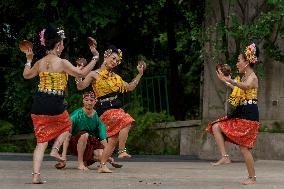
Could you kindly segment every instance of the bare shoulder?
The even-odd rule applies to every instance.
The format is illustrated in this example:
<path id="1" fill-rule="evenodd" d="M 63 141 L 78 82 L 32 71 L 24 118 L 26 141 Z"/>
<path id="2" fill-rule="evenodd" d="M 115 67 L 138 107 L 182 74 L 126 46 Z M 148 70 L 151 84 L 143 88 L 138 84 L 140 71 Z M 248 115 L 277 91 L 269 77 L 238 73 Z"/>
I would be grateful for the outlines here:
<path id="1" fill-rule="evenodd" d="M 65 64 L 69 64 L 70 62 L 66 59 L 61 59 L 61 63 Z"/>
<path id="2" fill-rule="evenodd" d="M 46 62 L 46 58 L 44 57 L 40 59 L 35 62 L 39 64 L 41 64 L 39 63 Z"/>
<path id="3" fill-rule="evenodd" d="M 90 74 L 93 78 L 97 79 L 99 77 L 100 69 L 97 69 L 92 71 L 91 70 Z"/>
<path id="4" fill-rule="evenodd" d="M 253 80 L 257 80 L 258 82 L 258 78 L 257 75 L 253 72 L 252 76 Z"/>
<path id="5" fill-rule="evenodd" d="M 41 70 L 42 65 L 41 67 L 41 65 L 45 64 L 45 60 L 46 59 L 42 58 L 38 60 L 34 63 L 34 67 L 36 67 L 40 72 Z"/>
<path id="6" fill-rule="evenodd" d="M 252 77 L 253 84 L 257 89 L 258 87 L 258 78 L 256 74 L 254 72 L 251 77 Z"/>

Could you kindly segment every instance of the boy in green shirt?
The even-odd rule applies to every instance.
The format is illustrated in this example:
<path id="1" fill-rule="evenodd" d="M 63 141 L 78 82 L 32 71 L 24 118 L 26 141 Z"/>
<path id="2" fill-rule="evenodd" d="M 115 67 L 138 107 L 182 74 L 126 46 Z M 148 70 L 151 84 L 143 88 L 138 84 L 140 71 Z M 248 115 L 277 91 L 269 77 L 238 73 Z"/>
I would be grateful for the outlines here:
<path id="1" fill-rule="evenodd" d="M 78 159 L 78 169 L 83 171 L 90 170 L 86 167 L 92 164 L 97 160 L 99 161 L 102 155 L 103 150 L 107 143 L 107 135 L 105 126 L 94 109 L 94 107 L 97 101 L 93 92 L 85 92 L 83 96 L 83 107 L 79 108 L 71 113 L 70 117 L 72 122 L 71 137 L 66 137 L 68 138 L 64 141 L 63 148 L 62 157 L 65 161 L 58 162 L 55 166 L 57 169 L 61 169 L 66 166 L 66 158 L 67 148 L 71 154 L 77 155 Z M 108 162 L 111 163 L 113 167 L 119 168 L 123 165 L 116 164 L 111 157 Z"/>

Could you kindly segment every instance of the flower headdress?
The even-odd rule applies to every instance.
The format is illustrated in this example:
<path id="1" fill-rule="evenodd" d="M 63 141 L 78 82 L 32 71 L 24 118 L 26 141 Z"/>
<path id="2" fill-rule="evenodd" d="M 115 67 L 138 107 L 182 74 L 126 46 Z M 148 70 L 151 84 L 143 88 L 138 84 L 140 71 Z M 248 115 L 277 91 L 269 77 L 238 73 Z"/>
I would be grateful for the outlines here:
<path id="1" fill-rule="evenodd" d="M 118 57 L 117 65 L 118 64 L 119 65 L 122 61 L 122 51 L 119 49 L 117 49 L 118 53 L 117 51 Z M 112 49 L 109 49 L 105 51 L 104 54 L 104 58 L 108 57 L 113 53 Z"/>
<path id="2" fill-rule="evenodd" d="M 118 50 L 118 56 L 119 58 L 118 63 L 119 65 L 122 61 L 122 52 L 119 48 Z"/>
<path id="3" fill-rule="evenodd" d="M 45 37 L 44 37 L 46 29 L 43 29 L 39 34 L 40 39 L 40 43 L 41 45 L 46 46 L 45 43 Z M 64 39 L 65 37 L 64 30 L 62 30 L 58 28 L 56 29 L 58 29 L 57 33 L 60 37 L 60 38 Z"/>
<path id="4" fill-rule="evenodd" d="M 39 37 L 40 35 L 40 44 L 44 46 L 45 46 L 45 41 L 44 34 L 46 29 L 44 29 L 40 32 Z"/>
<path id="5" fill-rule="evenodd" d="M 256 51 L 256 46 L 253 42 L 252 44 L 246 47 L 245 52 L 246 59 L 250 62 L 248 63 L 253 63 L 257 62 L 258 58 L 257 60 Z"/>
<path id="6" fill-rule="evenodd" d="M 65 35 L 64 30 L 57 28 L 58 30 L 57 34 L 63 39 L 66 38 Z"/>

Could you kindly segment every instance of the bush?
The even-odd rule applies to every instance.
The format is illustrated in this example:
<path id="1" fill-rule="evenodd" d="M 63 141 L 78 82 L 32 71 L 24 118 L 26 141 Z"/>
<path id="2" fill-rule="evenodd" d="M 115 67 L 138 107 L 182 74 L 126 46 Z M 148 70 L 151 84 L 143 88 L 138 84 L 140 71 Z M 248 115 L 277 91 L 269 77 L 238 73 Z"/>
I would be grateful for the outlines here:
<path id="1" fill-rule="evenodd" d="M 8 122 L 9 121 L 0 120 L 0 132 L 1 140 L 6 140 L 14 134 L 14 125 Z"/>
<path id="2" fill-rule="evenodd" d="M 263 132 L 276 133 L 284 133 L 284 128 L 283 123 L 277 122 L 275 122 L 271 125 L 273 126 L 268 127 L 262 124 L 260 124 L 259 131 L 259 132 Z"/>
<path id="3" fill-rule="evenodd" d="M 30 137 L 26 139 L 20 139 L 18 140 L 14 138 L 14 139 L 11 137 L 15 136 L 15 131 L 14 133 L 15 127 L 15 126 L 7 121 L 3 120 L 0 120 L 0 141 L 1 143 L 0 148 L 0 152 L 8 152 L 27 153 L 31 153 L 33 150 L 35 146 L 36 142 L 34 137 Z"/>
<path id="4" fill-rule="evenodd" d="M 17 152 L 18 150 L 18 146 L 14 145 L 15 144 L 11 144 L 7 143 L 9 144 L 1 144 L 0 147 L 0 152 Z"/>
<path id="5" fill-rule="evenodd" d="M 174 118 L 166 113 L 165 111 L 161 112 L 147 112 L 145 113 L 143 108 L 140 104 L 141 100 L 138 99 L 141 97 L 135 97 L 131 104 L 129 108 L 129 113 L 135 120 L 135 121 L 130 131 L 129 136 L 127 142 L 127 146 L 129 150 L 131 153 L 136 154 L 146 154 L 167 153 L 165 154 L 171 153 L 172 155 L 172 150 L 170 149 L 162 149 L 161 148 L 159 152 L 152 150 L 155 145 L 155 141 L 159 136 L 151 126 L 152 126 L 156 123 L 161 122 L 174 121 Z"/>

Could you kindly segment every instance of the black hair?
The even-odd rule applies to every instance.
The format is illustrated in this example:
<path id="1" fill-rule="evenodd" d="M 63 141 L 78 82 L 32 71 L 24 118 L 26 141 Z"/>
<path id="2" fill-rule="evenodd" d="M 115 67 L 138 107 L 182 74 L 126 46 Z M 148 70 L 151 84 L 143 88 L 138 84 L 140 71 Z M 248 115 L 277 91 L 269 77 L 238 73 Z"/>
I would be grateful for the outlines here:
<path id="1" fill-rule="evenodd" d="M 110 49 L 112 50 L 112 53 L 114 53 L 118 54 L 118 48 L 117 50 L 116 46 L 112 45 L 109 45 L 107 49 L 107 50 Z"/>
<path id="2" fill-rule="evenodd" d="M 256 53 L 255 54 L 258 59 L 259 57 L 260 51 L 257 45 L 256 47 Z"/>
<path id="3" fill-rule="evenodd" d="M 56 44 L 62 40 L 62 38 L 58 32 L 59 32 L 59 29 L 53 28 L 54 27 L 50 27 L 46 28 L 46 29 L 44 33 L 45 46 L 46 50 L 50 50 L 54 49 Z"/>

